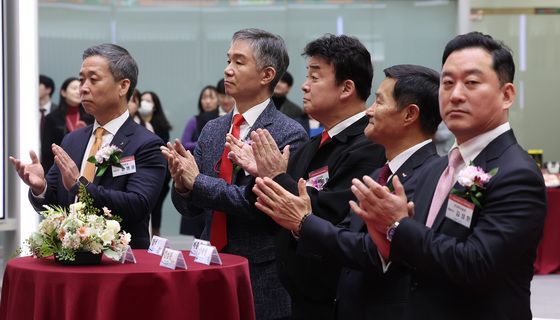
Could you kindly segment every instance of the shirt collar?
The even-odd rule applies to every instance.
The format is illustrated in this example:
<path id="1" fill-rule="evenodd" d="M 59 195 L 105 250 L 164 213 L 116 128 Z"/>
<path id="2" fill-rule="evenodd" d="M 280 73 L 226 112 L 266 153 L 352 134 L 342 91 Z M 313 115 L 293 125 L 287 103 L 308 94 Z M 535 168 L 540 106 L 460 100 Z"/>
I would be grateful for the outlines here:
<path id="1" fill-rule="evenodd" d="M 45 112 L 48 114 L 50 111 L 52 106 L 52 102 L 50 99 L 49 101 L 40 107 L 40 109 L 45 109 Z"/>
<path id="2" fill-rule="evenodd" d="M 407 149 L 399 154 L 391 160 L 388 163 L 390 169 L 393 174 L 397 172 L 404 163 L 418 150 L 429 143 L 432 142 L 432 139 L 427 139 Z"/>
<path id="3" fill-rule="evenodd" d="M 242 115 L 246 123 L 251 127 L 253 126 L 257 119 L 260 115 L 265 109 L 268 105 L 270 101 L 270 97 L 264 101 L 249 109 L 244 113 Z M 236 105 L 234 108 L 233 116 L 240 113 L 239 112 Z"/>
<path id="4" fill-rule="evenodd" d="M 495 128 L 477 136 L 457 146 L 457 142 L 456 140 L 451 149 L 458 147 L 461 155 L 464 160 L 465 164 L 468 164 L 475 159 L 486 146 L 495 139 L 502 134 L 507 131 L 511 129 L 509 122 L 507 122 Z"/>
<path id="5" fill-rule="evenodd" d="M 365 110 L 363 111 L 358 113 L 340 122 L 327 131 L 329 135 L 331 138 L 338 134 L 354 123 L 360 119 L 364 116 L 365 116 Z"/>
<path id="6" fill-rule="evenodd" d="M 129 112 L 127 108 L 120 116 L 110 121 L 102 127 L 109 133 L 114 136 L 120 128 L 128 118 L 129 116 Z M 94 134 L 96 129 L 101 126 L 98 124 L 97 119 L 94 123 L 92 134 Z"/>

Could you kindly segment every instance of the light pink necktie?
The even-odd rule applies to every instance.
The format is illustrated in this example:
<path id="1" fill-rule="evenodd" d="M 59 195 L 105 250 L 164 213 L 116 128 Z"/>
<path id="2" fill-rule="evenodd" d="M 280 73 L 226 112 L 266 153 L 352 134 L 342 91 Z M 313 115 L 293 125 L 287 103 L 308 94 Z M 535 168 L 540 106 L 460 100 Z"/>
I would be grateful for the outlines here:
<path id="1" fill-rule="evenodd" d="M 431 228 L 436 217 L 445 199 L 447 198 L 454 183 L 454 175 L 456 168 L 458 168 L 463 161 L 463 160 L 458 148 L 454 148 L 449 155 L 449 160 L 447 168 L 443 172 L 438 182 L 431 204 L 428 216 L 426 222 L 426 226 Z"/>

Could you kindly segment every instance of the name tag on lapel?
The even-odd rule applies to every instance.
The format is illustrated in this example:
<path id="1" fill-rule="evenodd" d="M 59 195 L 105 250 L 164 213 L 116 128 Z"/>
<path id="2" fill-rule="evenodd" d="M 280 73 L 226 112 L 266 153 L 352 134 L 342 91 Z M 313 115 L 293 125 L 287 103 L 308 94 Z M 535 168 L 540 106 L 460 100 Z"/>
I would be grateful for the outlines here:
<path id="1" fill-rule="evenodd" d="M 324 185 L 328 182 L 329 178 L 328 166 L 325 166 L 321 168 L 311 172 L 308 174 L 308 178 L 307 183 L 306 185 L 314 188 L 319 191 L 323 190 Z"/>
<path id="2" fill-rule="evenodd" d="M 466 227 L 466 228 L 470 228 L 472 220 L 473 213 L 475 206 L 474 204 L 462 198 L 455 195 L 450 195 L 448 200 L 446 213 L 446 217 Z"/>
<path id="3" fill-rule="evenodd" d="M 112 166 L 112 173 L 113 177 L 116 177 L 133 173 L 137 172 L 136 171 L 135 157 L 133 156 L 130 156 L 122 158 L 120 162 L 123 167 L 123 168 Z"/>

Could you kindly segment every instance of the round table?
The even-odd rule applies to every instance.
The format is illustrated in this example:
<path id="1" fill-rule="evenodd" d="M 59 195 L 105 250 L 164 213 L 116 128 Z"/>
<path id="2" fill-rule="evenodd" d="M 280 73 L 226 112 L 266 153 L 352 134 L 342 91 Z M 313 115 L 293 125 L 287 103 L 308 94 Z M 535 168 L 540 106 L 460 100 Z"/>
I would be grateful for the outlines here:
<path id="1" fill-rule="evenodd" d="M 9 261 L 4 274 L 0 311 L 0 319 L 16 319 L 20 320 L 33 319 L 93 319 L 97 320 L 126 319 L 255 319 L 254 306 L 247 259 L 242 257 L 220 253 L 223 265 L 212 265 L 208 266 L 194 262 L 194 258 L 188 256 L 188 251 L 182 251 L 189 269 L 170 270 L 159 266 L 160 256 L 150 254 L 145 250 L 133 250 L 137 263 L 127 263 L 123 264 L 104 258 L 101 265 L 93 266 L 63 266 L 56 263 L 52 258 L 40 259 L 29 257 L 16 258 Z"/>
<path id="2" fill-rule="evenodd" d="M 538 248 L 536 260 L 534 265 L 536 274 L 548 274 L 560 272 L 560 188 L 547 188 L 547 205 L 548 205 L 544 228 L 543 235 Z"/>

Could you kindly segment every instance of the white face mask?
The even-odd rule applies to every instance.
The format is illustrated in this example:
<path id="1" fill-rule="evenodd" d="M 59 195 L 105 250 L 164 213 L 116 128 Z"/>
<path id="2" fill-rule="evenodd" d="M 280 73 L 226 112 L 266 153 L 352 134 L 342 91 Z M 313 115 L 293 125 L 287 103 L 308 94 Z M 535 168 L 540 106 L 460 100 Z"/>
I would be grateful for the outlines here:
<path id="1" fill-rule="evenodd" d="M 153 114 L 154 104 L 151 102 L 145 101 L 141 101 L 140 107 L 138 109 L 138 113 L 143 117 L 149 116 Z"/>

